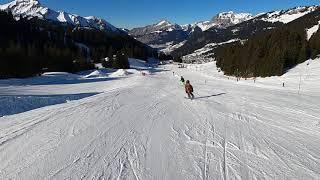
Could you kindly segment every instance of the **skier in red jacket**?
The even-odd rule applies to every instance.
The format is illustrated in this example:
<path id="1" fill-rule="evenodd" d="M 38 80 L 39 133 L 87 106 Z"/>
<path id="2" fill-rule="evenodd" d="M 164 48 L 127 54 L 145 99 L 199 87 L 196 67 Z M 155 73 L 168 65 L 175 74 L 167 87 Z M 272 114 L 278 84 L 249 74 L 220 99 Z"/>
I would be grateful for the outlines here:
<path id="1" fill-rule="evenodd" d="M 193 86 L 191 85 L 189 80 L 187 80 L 185 86 L 185 91 L 188 95 L 189 98 L 192 99 L 194 98 L 193 91 Z"/>

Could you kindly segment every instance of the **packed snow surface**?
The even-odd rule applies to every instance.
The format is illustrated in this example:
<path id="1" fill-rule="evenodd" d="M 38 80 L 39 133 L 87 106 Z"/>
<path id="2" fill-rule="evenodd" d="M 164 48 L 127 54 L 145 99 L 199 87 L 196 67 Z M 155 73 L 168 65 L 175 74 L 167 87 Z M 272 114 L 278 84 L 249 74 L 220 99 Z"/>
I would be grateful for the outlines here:
<path id="1" fill-rule="evenodd" d="M 120 69 L 110 75 L 110 77 L 123 77 L 129 75 L 129 72 L 123 69 Z"/>
<path id="2" fill-rule="evenodd" d="M 61 74 L 55 73 L 39 78 L 0 80 L 0 97 L 44 96 L 91 93 L 100 93 L 85 98 L 51 106 L 47 106 L 18 114 L 0 117 L 0 179 L 170 179 L 319 179 L 320 175 L 320 60 L 311 60 L 294 68 L 281 77 L 257 78 L 255 84 L 252 79 L 237 81 L 233 78 L 227 77 L 217 70 L 214 62 L 200 65 L 190 65 L 186 68 L 179 68 L 175 65 L 168 65 L 150 70 L 152 75 L 142 76 L 138 73 L 133 73 L 121 78 L 113 78 L 108 77 L 86 78 L 81 75 Z M 179 81 L 181 75 L 190 80 L 194 87 L 196 98 L 192 100 L 186 99 L 183 86 Z M 12 106 L 12 101 L 1 101 L 1 106 Z M 302 85 L 298 95 L 299 81 Z M 282 87 L 283 80 L 286 85 Z"/>
<path id="3" fill-rule="evenodd" d="M 101 77 L 105 77 L 108 75 L 104 73 L 104 72 L 100 70 L 96 70 L 94 71 L 89 74 L 84 76 L 84 78 L 94 78 Z"/>

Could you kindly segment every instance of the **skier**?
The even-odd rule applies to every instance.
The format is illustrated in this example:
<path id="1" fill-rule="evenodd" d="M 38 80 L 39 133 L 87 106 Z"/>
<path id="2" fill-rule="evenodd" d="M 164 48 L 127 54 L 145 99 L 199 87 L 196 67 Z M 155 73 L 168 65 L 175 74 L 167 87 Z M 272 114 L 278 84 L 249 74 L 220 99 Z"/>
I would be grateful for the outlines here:
<path id="1" fill-rule="evenodd" d="M 193 86 L 191 85 L 189 80 L 187 80 L 185 86 L 185 91 L 188 95 L 189 98 L 192 99 L 194 98 L 193 91 Z"/>
<path id="2" fill-rule="evenodd" d="M 180 80 L 183 84 L 184 86 L 185 82 L 185 78 L 184 80 L 183 76 L 181 76 L 181 80 Z"/>

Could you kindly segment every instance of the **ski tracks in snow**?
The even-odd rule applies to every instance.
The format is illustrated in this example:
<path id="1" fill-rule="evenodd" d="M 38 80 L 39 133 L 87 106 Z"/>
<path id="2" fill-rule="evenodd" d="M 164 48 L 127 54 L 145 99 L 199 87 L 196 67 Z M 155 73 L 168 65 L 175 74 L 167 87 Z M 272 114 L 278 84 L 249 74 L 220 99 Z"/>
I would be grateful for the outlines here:
<path id="1" fill-rule="evenodd" d="M 320 175 L 319 133 L 317 99 L 304 97 L 289 97 L 274 91 L 259 89 L 249 89 L 245 86 L 218 81 L 208 81 L 206 85 L 195 84 L 195 89 L 204 96 L 194 100 L 183 99 L 184 91 L 182 86 L 177 84 L 177 78 L 172 76 L 170 72 L 140 78 L 136 86 L 124 87 L 83 99 L 53 106 L 46 107 L 16 115 L 0 118 L 0 179 L 134 179 L 138 180 L 151 179 L 215 179 L 219 180 L 236 179 L 317 179 Z M 200 74 L 190 73 L 191 83 L 203 78 Z M 211 95 L 218 92 L 227 92 L 222 95 Z M 301 103 L 297 105 L 289 105 L 297 100 Z M 303 106 L 308 108 L 300 110 Z"/>
<path id="2" fill-rule="evenodd" d="M 216 142 L 215 121 L 211 111 L 208 107 L 208 102 L 204 101 L 193 100 L 189 101 L 190 100 L 186 100 L 181 103 L 184 104 L 184 108 L 188 111 L 193 115 L 193 121 L 191 126 L 188 126 L 189 132 L 193 131 L 192 135 L 188 135 L 189 138 L 188 143 L 198 146 L 202 149 L 203 153 L 202 158 L 198 159 L 203 165 L 199 166 L 202 171 L 201 179 L 205 180 L 208 179 L 216 178 L 220 176 L 220 178 L 225 176 L 224 170 L 216 171 L 216 167 L 220 167 L 222 169 L 225 167 L 214 163 L 222 160 L 220 155 L 225 154 L 221 149 L 217 151 L 221 153 L 214 152 L 219 148 L 218 142 Z M 226 158 L 223 158 L 222 162 L 226 162 Z M 222 136 L 217 135 L 222 141 Z M 223 148 L 224 146 L 219 145 Z"/>

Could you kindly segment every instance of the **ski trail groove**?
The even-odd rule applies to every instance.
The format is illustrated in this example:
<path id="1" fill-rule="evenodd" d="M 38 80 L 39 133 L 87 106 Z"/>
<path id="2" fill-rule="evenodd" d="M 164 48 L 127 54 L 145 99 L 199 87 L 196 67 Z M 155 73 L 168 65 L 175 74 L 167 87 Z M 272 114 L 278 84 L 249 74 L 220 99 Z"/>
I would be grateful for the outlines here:
<path id="1" fill-rule="evenodd" d="M 227 170 L 227 145 L 228 141 L 227 137 L 228 125 L 229 115 L 226 119 L 225 124 L 224 136 L 223 149 L 223 168 L 224 180 L 227 180 L 228 175 L 226 174 L 228 173 Z"/>
<path id="2" fill-rule="evenodd" d="M 136 180 L 139 180 L 138 176 L 133 163 L 134 159 L 132 158 L 130 154 L 130 149 L 128 153 L 127 151 L 128 162 L 129 160 L 130 166 L 131 168 L 133 173 Z M 135 154 L 136 158 L 138 158 L 136 152 L 137 154 L 136 149 L 134 144 L 133 147 L 132 146 L 134 152 L 133 153 Z"/>
<path id="3" fill-rule="evenodd" d="M 208 121 L 206 118 L 205 122 L 206 120 L 205 133 L 205 144 L 204 159 L 204 180 L 207 180 L 207 176 L 209 176 L 207 174 L 209 170 L 207 166 L 208 159 L 207 155 L 208 157 L 208 151 L 207 147 L 208 149 L 207 144 L 208 132 L 207 127 L 208 129 Z"/>

